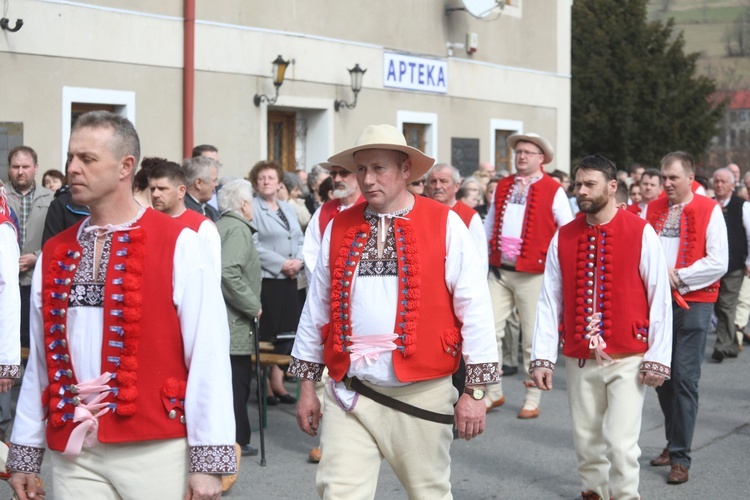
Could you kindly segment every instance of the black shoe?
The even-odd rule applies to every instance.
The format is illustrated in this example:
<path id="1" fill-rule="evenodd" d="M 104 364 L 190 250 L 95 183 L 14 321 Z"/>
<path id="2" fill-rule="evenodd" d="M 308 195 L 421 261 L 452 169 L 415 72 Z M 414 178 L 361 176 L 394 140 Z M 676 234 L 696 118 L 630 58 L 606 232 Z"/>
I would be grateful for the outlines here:
<path id="1" fill-rule="evenodd" d="M 738 353 L 726 352 L 724 352 L 725 357 L 728 358 L 736 358 L 738 357 Z"/>
<path id="2" fill-rule="evenodd" d="M 502 371 L 504 376 L 510 376 L 514 375 L 518 373 L 518 367 L 514 367 L 507 365 L 502 365 Z"/>
<path id="3" fill-rule="evenodd" d="M 296 404 L 297 401 L 296 398 L 287 393 L 287 394 L 282 395 L 280 396 L 276 396 L 276 397 L 280 403 L 285 404 Z"/>
<path id="4" fill-rule="evenodd" d="M 257 456 L 258 454 L 258 449 L 250 446 L 251 445 L 242 445 L 240 446 L 241 450 L 241 456 Z"/>
<path id="5" fill-rule="evenodd" d="M 269 406 L 275 406 L 279 404 L 279 400 L 280 399 L 275 396 L 271 395 L 267 396 L 266 397 L 266 405 Z"/>
<path id="6" fill-rule="evenodd" d="M 724 352 L 720 350 L 716 349 L 715 348 L 712 355 L 712 359 L 713 359 L 719 363 L 723 361 L 726 356 Z"/>

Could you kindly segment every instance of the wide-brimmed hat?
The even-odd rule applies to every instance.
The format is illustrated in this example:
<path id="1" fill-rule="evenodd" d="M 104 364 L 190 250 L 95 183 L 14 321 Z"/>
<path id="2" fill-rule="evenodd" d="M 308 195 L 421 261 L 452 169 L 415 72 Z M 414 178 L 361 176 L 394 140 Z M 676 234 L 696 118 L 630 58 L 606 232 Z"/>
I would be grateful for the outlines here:
<path id="1" fill-rule="evenodd" d="M 330 157 L 329 162 L 342 167 L 352 172 L 356 172 L 356 164 L 353 157 L 356 152 L 368 149 L 380 149 L 400 151 L 408 155 L 411 160 L 411 173 L 406 183 L 409 183 L 423 176 L 434 164 L 435 160 L 417 149 L 407 145 L 405 137 L 396 127 L 386 124 L 380 125 L 369 125 L 364 129 L 355 142 L 355 146 Z"/>
<path id="2" fill-rule="evenodd" d="M 550 143 L 546 139 L 535 133 L 529 133 L 527 134 L 514 134 L 509 136 L 506 140 L 508 146 L 512 149 L 514 149 L 517 143 L 521 141 L 532 143 L 538 146 L 544 152 L 544 157 L 543 164 L 547 164 L 553 161 L 554 157 L 554 151 Z"/>

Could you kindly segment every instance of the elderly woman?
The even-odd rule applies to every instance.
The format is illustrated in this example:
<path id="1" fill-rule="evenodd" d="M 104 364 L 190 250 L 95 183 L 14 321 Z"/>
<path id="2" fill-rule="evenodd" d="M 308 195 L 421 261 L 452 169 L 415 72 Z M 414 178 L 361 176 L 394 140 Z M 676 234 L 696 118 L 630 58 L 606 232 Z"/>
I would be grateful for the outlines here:
<path id="1" fill-rule="evenodd" d="M 311 218 L 311 214 L 308 210 L 302 197 L 302 183 L 299 177 L 295 174 L 290 172 L 286 172 L 283 177 L 283 182 L 278 194 L 279 199 L 288 203 L 295 209 L 302 231 L 304 232 Z"/>
<path id="2" fill-rule="evenodd" d="M 253 201 L 254 211 L 254 223 L 257 230 L 253 237 L 260 257 L 262 272 L 261 302 L 264 312 L 260 320 L 260 339 L 273 342 L 276 353 L 290 354 L 301 312 L 301 308 L 297 286 L 297 276 L 302 268 L 302 256 L 303 234 L 294 208 L 279 199 L 277 195 L 280 188 L 283 171 L 277 163 L 262 161 L 255 164 L 249 173 L 250 179 L 257 194 Z M 272 405 L 280 403 L 295 404 L 297 400 L 287 392 L 283 385 L 283 371 L 274 366 L 271 370 L 270 383 L 272 392 L 267 398 L 267 403 Z"/>
<path id="3" fill-rule="evenodd" d="M 252 374 L 251 356 L 254 352 L 252 329 L 254 318 L 259 317 L 261 312 L 261 267 L 259 257 L 253 239 L 250 222 L 253 218 L 253 193 L 251 184 L 245 179 L 235 179 L 225 183 L 218 194 L 218 202 L 222 217 L 215 223 L 221 238 L 221 287 L 226 306 L 230 332 L 230 356 L 232 372 L 232 383 L 236 432 L 236 441 L 240 446 L 242 456 L 257 455 L 258 449 L 250 447 L 251 431 L 247 408 Z"/>
<path id="4" fill-rule="evenodd" d="M 474 177 L 466 178 L 461 185 L 460 193 L 457 193 L 457 198 L 459 199 L 470 207 L 475 209 L 478 205 L 482 204 L 484 200 L 480 199 L 482 196 L 483 188 L 481 182 Z"/>

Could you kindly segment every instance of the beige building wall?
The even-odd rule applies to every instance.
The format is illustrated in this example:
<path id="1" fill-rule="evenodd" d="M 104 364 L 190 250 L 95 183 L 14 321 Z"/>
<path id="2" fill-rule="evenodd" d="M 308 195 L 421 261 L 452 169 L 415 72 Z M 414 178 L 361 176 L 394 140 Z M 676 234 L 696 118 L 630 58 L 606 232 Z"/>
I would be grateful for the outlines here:
<path id="1" fill-rule="evenodd" d="M 254 162 L 267 156 L 266 112 L 270 109 L 293 111 L 307 123 L 305 166 L 309 166 L 352 144 L 360 130 L 369 123 L 399 123 L 400 118 L 418 116 L 431 120 L 430 151 L 441 161 L 450 161 L 452 137 L 479 139 L 479 160 L 493 160 L 493 125 L 510 123 L 548 137 L 557 151 L 555 167 L 568 170 L 570 134 L 570 0 L 513 0 L 497 20 L 482 22 L 459 10 L 446 16 L 444 5 L 460 6 L 457 0 L 392 0 L 377 2 L 364 0 L 196 0 L 194 142 L 218 145 L 225 168 L 221 175 L 245 175 Z M 143 144 L 143 154 L 179 159 L 182 153 L 183 1 L 108 0 L 76 2 L 30 0 L 10 3 L 8 18 L 24 18 L 25 25 L 18 33 L 0 33 L 0 62 L 12 78 L 0 78 L 0 91 L 6 98 L 0 110 L 0 122 L 19 121 L 24 123 L 24 142 L 38 150 L 42 168 L 60 167 L 64 160 L 71 95 L 114 96 L 126 103 L 117 108 L 134 119 Z M 401 90 L 383 87 L 383 52 L 395 52 L 445 61 L 448 68 L 448 94 Z M 278 55 L 293 60 L 275 106 L 253 106 L 255 93 L 273 94 L 270 63 Z M 335 99 L 352 100 L 348 70 L 356 63 L 367 69 L 356 109 L 333 111 Z M 458 46 L 449 55 L 448 43 L 465 42 L 467 32 L 478 35 L 479 48 L 472 56 Z"/>

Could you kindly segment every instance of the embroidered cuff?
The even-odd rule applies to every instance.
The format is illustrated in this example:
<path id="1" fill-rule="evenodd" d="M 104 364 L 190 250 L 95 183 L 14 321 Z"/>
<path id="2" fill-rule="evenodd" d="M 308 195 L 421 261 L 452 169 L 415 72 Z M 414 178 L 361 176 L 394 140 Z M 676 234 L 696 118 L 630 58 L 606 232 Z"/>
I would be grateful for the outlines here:
<path id="1" fill-rule="evenodd" d="M 292 356 L 288 371 L 291 375 L 301 379 L 310 380 L 317 382 L 321 382 L 323 370 L 325 365 L 321 363 L 317 363 L 301 360 Z"/>
<path id="2" fill-rule="evenodd" d="M 690 292 L 690 290 L 689 286 L 685 284 L 681 277 L 680 278 L 679 272 L 675 271 L 675 275 L 676 275 L 678 280 L 677 285 L 677 290 L 680 295 L 684 295 Z"/>
<path id="3" fill-rule="evenodd" d="M 537 359 L 531 361 L 528 372 L 531 374 L 535 369 L 542 368 L 548 369 L 554 371 L 555 363 L 545 359 Z"/>
<path id="4" fill-rule="evenodd" d="M 668 380 L 671 376 L 671 368 L 665 365 L 651 361 L 642 361 L 639 372 L 648 372 L 663 376 Z"/>
<path id="5" fill-rule="evenodd" d="M 207 446 L 190 446 L 190 464 L 189 473 L 222 474 L 237 474 L 236 450 L 233 445 L 211 445 Z"/>
<path id="6" fill-rule="evenodd" d="M 11 443 L 6 464 L 6 468 L 9 472 L 40 473 L 44 454 L 46 448 L 41 448 L 19 445 Z"/>
<path id="7" fill-rule="evenodd" d="M 20 365 L 0 365 L 0 378 L 20 378 Z"/>
<path id="8" fill-rule="evenodd" d="M 466 366 L 465 385 L 473 385 L 492 384 L 500 381 L 500 374 L 498 366 L 498 363 L 481 363 L 477 364 L 467 364 Z"/>

